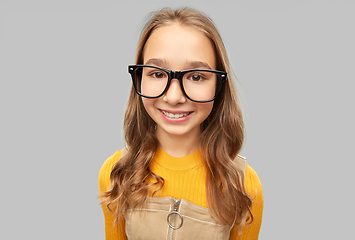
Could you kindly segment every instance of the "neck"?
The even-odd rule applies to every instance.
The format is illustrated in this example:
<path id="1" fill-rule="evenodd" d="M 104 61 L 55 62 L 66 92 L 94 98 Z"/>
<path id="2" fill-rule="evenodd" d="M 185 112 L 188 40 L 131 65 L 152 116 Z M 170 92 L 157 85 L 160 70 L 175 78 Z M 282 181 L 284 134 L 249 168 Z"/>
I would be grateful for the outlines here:
<path id="1" fill-rule="evenodd" d="M 188 155 L 198 149 L 200 140 L 199 141 L 200 132 L 199 130 L 195 132 L 190 132 L 189 134 L 183 135 L 174 135 L 166 133 L 166 132 L 159 128 L 157 128 L 156 133 L 156 137 L 158 138 L 160 147 L 167 153 L 172 156 L 175 157 L 183 157 Z"/>

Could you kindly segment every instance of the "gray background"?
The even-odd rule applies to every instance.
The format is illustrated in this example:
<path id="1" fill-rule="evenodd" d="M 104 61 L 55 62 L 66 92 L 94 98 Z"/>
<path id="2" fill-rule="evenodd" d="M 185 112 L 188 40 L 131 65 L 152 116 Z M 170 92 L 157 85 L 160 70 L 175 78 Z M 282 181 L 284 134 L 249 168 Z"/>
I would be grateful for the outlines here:
<path id="1" fill-rule="evenodd" d="M 263 1 L 183 1 L 167 1 L 0 1 L 0 96 L 1 112 L 0 139 L 1 239 L 104 239 L 103 217 L 99 205 L 97 175 L 104 160 L 123 146 L 122 127 L 124 110 L 131 82 L 127 70 L 127 65 L 133 63 L 135 49 L 141 26 L 147 13 L 165 6 L 192 6 L 208 14 L 217 25 L 225 42 L 234 71 L 237 77 L 247 124 L 247 137 L 243 153 L 258 174 L 264 186 L 265 206 L 260 239 L 334 239 L 351 238 L 354 210 L 352 187 L 355 179 L 352 175 L 354 135 L 354 38 L 355 8 L 354 1 L 337 0 Z"/>

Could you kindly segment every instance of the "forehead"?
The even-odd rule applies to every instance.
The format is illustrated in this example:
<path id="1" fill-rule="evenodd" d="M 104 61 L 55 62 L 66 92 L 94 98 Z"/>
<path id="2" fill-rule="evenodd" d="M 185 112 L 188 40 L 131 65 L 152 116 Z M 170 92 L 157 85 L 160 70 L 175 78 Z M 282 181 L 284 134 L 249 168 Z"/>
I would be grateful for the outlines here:
<path id="1" fill-rule="evenodd" d="M 202 32 L 192 27 L 181 25 L 177 23 L 173 23 L 157 28 L 159 29 L 155 29 L 146 42 L 143 53 L 143 62 L 144 64 L 151 59 L 160 59 L 168 65 L 163 67 L 168 67 L 183 68 L 189 62 L 202 62 L 207 63 L 210 67 L 214 69 L 216 64 L 214 49 L 210 39 Z"/>

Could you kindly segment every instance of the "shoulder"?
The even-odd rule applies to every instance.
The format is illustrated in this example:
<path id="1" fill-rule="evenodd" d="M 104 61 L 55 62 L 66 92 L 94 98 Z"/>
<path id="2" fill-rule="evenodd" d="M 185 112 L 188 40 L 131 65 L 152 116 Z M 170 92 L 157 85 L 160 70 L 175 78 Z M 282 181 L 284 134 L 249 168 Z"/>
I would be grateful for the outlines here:
<path id="1" fill-rule="evenodd" d="M 121 149 L 119 150 L 118 150 L 104 162 L 100 170 L 100 174 L 105 173 L 103 172 L 109 171 L 111 174 L 111 171 L 114 165 L 121 157 L 122 149 Z"/>
<path id="2" fill-rule="evenodd" d="M 110 183 L 110 175 L 113 168 L 115 164 L 121 157 L 122 149 L 120 150 L 118 150 L 104 162 L 100 170 L 99 175 L 99 188 L 100 192 L 102 192 L 106 191 Z"/>
<path id="3" fill-rule="evenodd" d="M 254 169 L 248 164 L 247 164 L 244 182 L 244 185 L 247 192 L 252 199 L 257 199 L 260 201 L 264 200 L 263 199 L 263 196 L 262 185 L 258 175 Z"/>
<path id="4" fill-rule="evenodd" d="M 253 198 L 257 196 L 261 198 L 263 198 L 262 191 L 262 185 L 258 175 L 254 169 L 248 164 L 245 157 L 241 155 L 238 154 L 234 161 L 233 161 L 238 169 L 244 174 L 244 186 L 248 194 Z"/>
<path id="5" fill-rule="evenodd" d="M 241 155 L 238 154 L 234 161 L 233 161 L 237 169 L 243 173 L 244 181 L 244 186 L 246 190 L 247 193 L 253 198 L 258 197 L 263 198 L 262 191 L 262 187 L 261 182 L 256 172 L 247 162 L 245 157 Z"/>
<path id="6" fill-rule="evenodd" d="M 253 223 L 250 225 L 245 227 L 245 230 L 243 230 L 243 235 L 245 232 L 246 236 L 254 236 L 253 240 L 254 239 L 258 239 L 258 237 L 262 222 L 263 211 L 264 207 L 264 200 L 262 187 L 261 182 L 255 170 L 249 165 L 247 165 L 246 173 L 245 178 L 244 184 L 246 192 L 252 200 L 252 208 L 251 208 L 253 219 Z"/>

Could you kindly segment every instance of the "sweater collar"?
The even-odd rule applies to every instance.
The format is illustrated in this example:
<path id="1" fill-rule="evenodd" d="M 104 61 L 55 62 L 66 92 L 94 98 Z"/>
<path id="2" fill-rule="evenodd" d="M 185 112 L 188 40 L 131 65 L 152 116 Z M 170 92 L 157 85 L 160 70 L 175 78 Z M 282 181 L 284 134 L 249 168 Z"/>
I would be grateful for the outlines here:
<path id="1" fill-rule="evenodd" d="M 203 162 L 200 151 L 199 149 L 195 150 L 194 152 L 186 156 L 182 157 L 174 157 L 165 152 L 161 147 L 158 147 L 158 148 L 153 158 L 153 161 L 167 169 L 174 170 L 185 170 L 193 168 L 203 164 Z"/>

